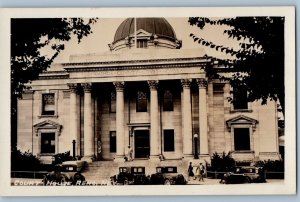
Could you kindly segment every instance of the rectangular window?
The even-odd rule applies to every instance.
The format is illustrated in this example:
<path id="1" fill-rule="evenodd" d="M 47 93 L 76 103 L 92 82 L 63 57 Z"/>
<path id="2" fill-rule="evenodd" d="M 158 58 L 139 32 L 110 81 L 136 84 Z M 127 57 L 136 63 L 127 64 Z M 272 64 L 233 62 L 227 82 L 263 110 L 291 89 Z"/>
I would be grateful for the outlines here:
<path id="1" fill-rule="evenodd" d="M 167 90 L 164 92 L 163 99 L 163 111 L 173 111 L 173 93 L 172 95 L 171 91 Z"/>
<path id="2" fill-rule="evenodd" d="M 213 93 L 224 93 L 224 84 L 220 83 L 214 83 L 213 86 Z"/>
<path id="3" fill-rule="evenodd" d="M 147 112 L 147 93 L 142 91 L 138 91 L 137 94 L 136 109 L 137 112 Z"/>
<path id="4" fill-rule="evenodd" d="M 172 129 L 166 129 L 168 130 L 164 130 L 164 151 L 166 152 L 170 152 L 175 151 L 174 138 L 174 130 Z"/>
<path id="5" fill-rule="evenodd" d="M 42 97 L 42 115 L 55 115 L 55 94 L 53 93 L 46 93 L 48 94 L 43 94 Z"/>
<path id="6" fill-rule="evenodd" d="M 116 131 L 110 131 L 110 151 L 111 153 L 115 153 L 116 151 Z"/>
<path id="7" fill-rule="evenodd" d="M 250 149 L 250 135 L 249 128 L 234 128 L 234 147 L 236 151 L 241 151 L 241 150 L 245 151 L 249 151 Z"/>
<path id="8" fill-rule="evenodd" d="M 115 113 L 116 111 L 116 93 L 115 92 L 111 92 L 110 97 L 110 113 Z"/>
<path id="9" fill-rule="evenodd" d="M 141 39 L 137 40 L 137 48 L 147 48 L 147 40 L 145 39 Z"/>
<path id="10" fill-rule="evenodd" d="M 248 109 L 247 92 L 247 90 L 242 88 L 238 88 L 240 89 L 235 89 L 233 95 L 233 106 L 235 110 L 246 109 Z"/>
<path id="11" fill-rule="evenodd" d="M 49 153 L 55 153 L 55 133 L 41 133 L 41 152 L 42 154 Z"/>

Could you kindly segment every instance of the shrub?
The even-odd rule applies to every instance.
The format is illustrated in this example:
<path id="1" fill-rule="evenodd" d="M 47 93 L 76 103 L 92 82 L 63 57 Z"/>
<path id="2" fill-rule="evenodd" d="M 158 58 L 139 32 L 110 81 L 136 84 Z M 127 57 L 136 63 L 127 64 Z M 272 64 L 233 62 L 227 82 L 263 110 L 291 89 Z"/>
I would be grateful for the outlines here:
<path id="1" fill-rule="evenodd" d="M 224 151 L 221 156 L 219 154 L 215 152 L 212 157 L 211 160 L 211 165 L 210 170 L 220 172 L 234 171 L 235 164 L 236 164 L 235 160 L 231 157 L 231 153 L 229 151 L 227 155 Z"/>
<path id="2" fill-rule="evenodd" d="M 11 170 L 14 171 L 36 171 L 40 170 L 41 166 L 41 163 L 39 159 L 34 155 L 28 151 L 23 153 L 19 150 L 15 148 L 13 148 L 11 152 Z"/>
<path id="3" fill-rule="evenodd" d="M 54 155 L 53 158 L 54 156 L 54 160 L 53 164 L 55 164 L 53 165 L 60 164 L 65 161 L 77 160 L 70 155 L 70 151 L 68 151 L 64 153 L 59 153 Z"/>
<path id="4" fill-rule="evenodd" d="M 274 160 L 266 160 L 262 161 L 257 161 L 255 164 L 255 166 L 262 167 L 265 171 L 274 172 L 284 172 L 284 161 Z"/>

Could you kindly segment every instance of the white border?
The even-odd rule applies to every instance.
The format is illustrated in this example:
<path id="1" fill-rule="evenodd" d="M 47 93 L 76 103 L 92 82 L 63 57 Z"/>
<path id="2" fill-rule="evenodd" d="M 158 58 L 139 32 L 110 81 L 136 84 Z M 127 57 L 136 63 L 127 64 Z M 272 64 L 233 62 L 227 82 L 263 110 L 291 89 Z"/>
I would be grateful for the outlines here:
<path id="1" fill-rule="evenodd" d="M 146 8 L 48 8 L 20 9 L 0 9 L 0 49 L 1 53 L 0 60 L 0 92 L 2 99 L 1 101 L 0 114 L 3 115 L 1 120 L 0 149 L 1 158 L 0 173 L 0 195 L 11 196 L 84 196 L 107 195 L 222 195 L 246 195 L 269 194 L 275 195 L 282 194 L 296 194 L 296 132 L 295 75 L 295 7 L 209 7 L 193 8 L 189 7 L 173 8 L 159 7 L 161 8 L 148 7 Z M 10 18 L 73 17 L 92 17 L 113 18 L 136 17 L 147 17 L 145 16 L 158 17 L 186 17 L 191 16 L 222 17 L 245 16 L 285 16 L 286 21 L 285 28 L 285 58 L 286 114 L 285 118 L 286 122 L 285 132 L 286 160 L 286 177 L 283 185 L 268 185 L 252 184 L 240 186 L 238 185 L 211 185 L 189 186 L 127 186 L 65 187 L 40 187 L 10 186 L 10 98 L 10 77 Z"/>

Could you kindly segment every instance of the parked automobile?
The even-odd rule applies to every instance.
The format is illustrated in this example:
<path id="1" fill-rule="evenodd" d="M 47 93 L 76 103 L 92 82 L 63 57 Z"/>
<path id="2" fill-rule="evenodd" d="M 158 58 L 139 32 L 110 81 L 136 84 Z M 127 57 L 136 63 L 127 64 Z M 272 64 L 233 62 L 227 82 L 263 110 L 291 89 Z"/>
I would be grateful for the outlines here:
<path id="1" fill-rule="evenodd" d="M 112 184 L 134 185 L 144 185 L 149 184 L 149 176 L 148 178 L 145 174 L 145 167 L 119 167 L 119 172 L 118 174 L 111 177 L 111 180 Z"/>
<path id="2" fill-rule="evenodd" d="M 87 162 L 83 161 L 67 161 L 55 166 L 53 171 L 45 175 L 43 179 L 43 184 L 46 185 L 79 185 L 83 182 L 85 181 L 85 177 L 81 174 L 81 172 L 84 168 Z"/>
<path id="3" fill-rule="evenodd" d="M 150 179 L 150 183 L 154 185 L 164 184 L 165 185 L 183 185 L 187 184 L 187 182 L 183 175 L 177 173 L 177 167 L 171 166 L 167 166 L 169 167 L 157 167 L 156 169 L 156 173 L 151 175 Z"/>
<path id="4" fill-rule="evenodd" d="M 250 183 L 261 183 L 266 182 L 266 181 L 264 177 L 263 170 L 261 167 L 249 166 L 243 166 L 241 167 L 237 167 L 235 168 L 235 172 L 229 172 L 225 174 L 224 175 L 223 179 L 219 182 L 221 183 L 228 184 Z"/>

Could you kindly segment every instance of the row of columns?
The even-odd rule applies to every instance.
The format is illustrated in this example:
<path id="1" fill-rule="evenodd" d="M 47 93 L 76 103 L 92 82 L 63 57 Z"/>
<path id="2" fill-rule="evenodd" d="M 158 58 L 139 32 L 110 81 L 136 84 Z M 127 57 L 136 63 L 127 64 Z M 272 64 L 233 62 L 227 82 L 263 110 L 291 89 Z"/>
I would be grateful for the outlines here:
<path id="1" fill-rule="evenodd" d="M 182 106 L 183 148 L 183 154 L 185 157 L 189 157 L 193 156 L 192 125 L 191 92 L 190 88 L 192 79 L 182 79 L 181 82 L 183 90 Z M 150 90 L 150 158 L 158 158 L 159 154 L 159 119 L 158 94 L 157 90 L 159 81 L 152 80 L 148 82 Z M 91 83 L 85 83 L 80 85 L 84 88 L 84 157 L 91 159 L 94 154 L 94 144 L 93 121 L 91 87 L 92 87 Z M 117 145 L 116 160 L 120 159 L 123 160 L 125 153 L 125 134 L 124 109 L 124 82 L 113 82 L 116 90 L 116 127 Z M 205 79 L 196 79 L 199 89 L 199 111 L 200 155 L 204 156 L 208 155 L 207 112 L 206 90 L 207 82 Z M 79 118 L 77 112 L 77 96 L 76 92 L 77 84 L 68 84 L 70 89 L 70 137 L 74 139 L 78 144 L 80 140 L 79 138 L 78 122 Z"/>

